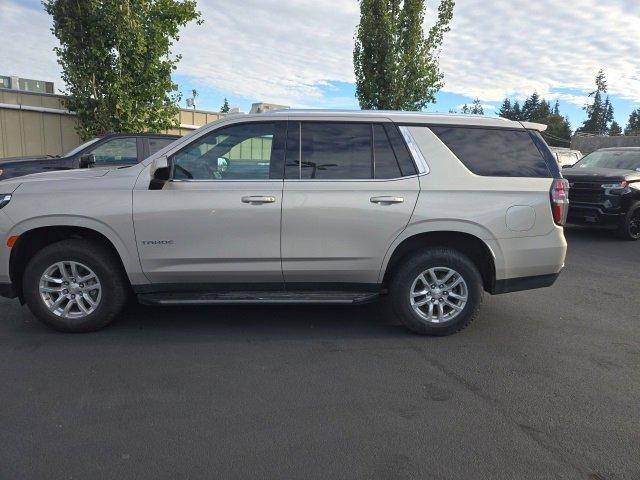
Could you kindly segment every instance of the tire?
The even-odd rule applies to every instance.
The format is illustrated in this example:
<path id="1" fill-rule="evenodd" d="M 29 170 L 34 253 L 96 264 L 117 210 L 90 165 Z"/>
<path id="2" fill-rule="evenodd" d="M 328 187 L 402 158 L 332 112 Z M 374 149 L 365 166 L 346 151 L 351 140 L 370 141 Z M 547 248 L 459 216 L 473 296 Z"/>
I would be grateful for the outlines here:
<path id="1" fill-rule="evenodd" d="M 43 323 L 56 330 L 64 332 L 89 332 L 98 330 L 109 324 L 123 309 L 129 297 L 129 287 L 119 259 L 105 246 L 99 242 L 79 239 L 70 239 L 51 244 L 40 251 L 27 263 L 23 277 L 23 292 L 26 303 L 33 314 Z M 62 311 L 69 302 L 71 306 L 68 313 Z M 54 305 L 63 296 L 59 308 Z M 65 275 L 61 271 L 60 264 L 64 265 Z M 74 272 L 79 278 L 71 278 Z M 83 278 L 87 278 L 86 283 L 81 283 Z M 77 283 L 66 281 L 74 279 Z M 47 293 L 50 289 L 56 292 Z M 75 298 L 72 303 L 71 296 Z M 89 300 L 95 304 L 93 307 Z"/>
<path id="2" fill-rule="evenodd" d="M 640 202 L 636 202 L 630 206 L 625 217 L 619 226 L 617 232 L 616 231 L 618 237 L 625 240 L 634 241 L 640 239 Z"/>
<path id="3" fill-rule="evenodd" d="M 410 330 L 420 335 L 446 336 L 463 330 L 477 317 L 483 296 L 483 283 L 482 278 L 476 266 L 467 256 L 456 250 L 445 248 L 433 248 L 410 257 L 401 264 L 392 277 L 389 288 L 390 300 L 393 311 L 400 321 Z M 435 273 L 437 279 L 443 280 L 453 271 L 452 276 L 442 284 L 433 283 L 431 272 Z M 422 316 L 412 307 L 412 297 L 417 304 L 427 301 L 421 308 Z M 427 295 L 414 297 L 412 292 L 430 291 Z M 420 278 L 427 279 L 431 285 L 425 285 Z M 433 312 L 430 316 L 429 303 L 432 303 Z M 456 310 L 444 301 L 456 305 Z M 466 292 L 466 301 L 461 300 Z M 433 318 L 442 313 L 441 318 Z M 441 290 L 440 285 L 445 285 Z M 459 298 L 454 298 L 454 294 Z M 436 288 L 432 289 L 433 284 Z"/>

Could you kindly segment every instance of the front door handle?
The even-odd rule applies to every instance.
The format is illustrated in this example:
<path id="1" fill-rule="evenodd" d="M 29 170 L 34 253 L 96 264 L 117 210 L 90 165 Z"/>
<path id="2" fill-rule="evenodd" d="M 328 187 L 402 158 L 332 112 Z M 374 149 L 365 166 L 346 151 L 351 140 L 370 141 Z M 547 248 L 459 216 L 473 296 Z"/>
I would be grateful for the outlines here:
<path id="1" fill-rule="evenodd" d="M 381 196 L 377 197 L 371 197 L 370 202 L 375 203 L 383 205 L 387 205 L 403 203 L 404 202 L 404 198 L 400 197 L 390 196 Z"/>
<path id="2" fill-rule="evenodd" d="M 243 203 L 245 203 L 254 205 L 270 203 L 275 203 L 276 199 L 275 197 L 271 196 L 245 196 L 241 199 Z"/>

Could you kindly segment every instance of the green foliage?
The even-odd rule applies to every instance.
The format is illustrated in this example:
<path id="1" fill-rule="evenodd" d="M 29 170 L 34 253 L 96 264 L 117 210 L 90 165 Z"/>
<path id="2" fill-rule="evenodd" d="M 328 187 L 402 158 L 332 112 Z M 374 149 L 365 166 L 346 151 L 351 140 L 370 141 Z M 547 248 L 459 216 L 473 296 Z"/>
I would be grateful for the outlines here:
<path id="1" fill-rule="evenodd" d="M 230 110 L 228 99 L 225 96 L 224 101 L 224 102 L 220 110 L 221 113 L 228 113 Z"/>
<path id="2" fill-rule="evenodd" d="M 516 121 L 527 121 L 539 123 L 547 125 L 547 129 L 543 134 L 548 144 L 554 146 L 561 146 L 565 147 L 569 146 L 572 133 L 570 123 L 568 117 L 563 117 L 560 112 L 559 102 L 556 101 L 553 108 L 549 102 L 539 96 L 538 92 L 534 92 L 531 96 L 526 99 L 522 108 L 517 100 L 513 104 L 509 98 L 505 99 L 499 111 L 499 116 L 505 118 Z"/>
<path id="3" fill-rule="evenodd" d="M 595 77 L 596 90 L 588 95 L 594 99 L 592 103 L 584 107 L 587 117 L 582 126 L 579 130 L 587 133 L 591 133 L 599 135 L 606 135 L 609 131 L 609 124 L 613 121 L 614 115 L 613 107 L 608 96 L 603 103 L 602 97 L 607 91 L 606 77 L 601 69 Z"/>
<path id="4" fill-rule="evenodd" d="M 435 103 L 435 94 L 443 85 L 443 75 L 439 70 L 437 52 L 443 41 L 444 34 L 449 31 L 449 25 L 453 16 L 454 0 L 440 0 L 437 20 L 426 36 L 422 26 L 424 18 L 425 0 L 360 0 L 360 23 L 357 28 L 353 59 L 356 78 L 356 95 L 362 109 L 422 110 L 430 103 Z"/>
<path id="5" fill-rule="evenodd" d="M 475 99 L 470 110 L 470 113 L 474 115 L 484 115 L 484 111 L 480 100 L 479 99 Z"/>
<path id="6" fill-rule="evenodd" d="M 609 135 L 612 136 L 618 136 L 622 135 L 622 129 L 620 125 L 614 120 L 613 120 L 609 129 Z"/>
<path id="7" fill-rule="evenodd" d="M 640 109 L 636 109 L 631 112 L 626 128 L 625 126 L 624 135 L 640 135 Z"/>
<path id="8" fill-rule="evenodd" d="M 43 0 L 44 9 L 54 18 L 52 32 L 60 42 L 60 47 L 55 48 L 68 94 L 67 107 L 77 113 L 79 135 L 84 139 L 111 131 L 126 132 L 161 131 L 175 126 L 180 96 L 170 76 L 181 56 L 172 56 L 171 47 L 179 38 L 179 29 L 194 20 L 201 23 L 195 0 Z"/>

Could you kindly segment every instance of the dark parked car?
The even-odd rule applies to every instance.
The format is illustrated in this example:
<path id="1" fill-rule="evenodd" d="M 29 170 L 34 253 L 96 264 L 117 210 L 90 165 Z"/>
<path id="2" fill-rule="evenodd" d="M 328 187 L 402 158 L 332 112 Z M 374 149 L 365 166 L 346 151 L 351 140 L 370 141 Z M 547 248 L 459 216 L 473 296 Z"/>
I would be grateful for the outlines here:
<path id="1" fill-rule="evenodd" d="M 568 217 L 569 224 L 594 225 L 613 228 L 622 239 L 636 240 L 640 238 L 640 148 L 607 148 L 596 151 L 586 156 L 571 167 L 563 168 L 563 176 L 569 181 L 570 187 L 569 195 L 570 203 Z"/>
<path id="2" fill-rule="evenodd" d="M 93 167 L 116 167 L 136 164 L 181 137 L 176 135 L 154 134 L 121 134 L 113 133 L 90 140 L 61 156 L 22 157 L 0 158 L 0 180 L 32 174 L 55 170 L 62 170 Z"/>

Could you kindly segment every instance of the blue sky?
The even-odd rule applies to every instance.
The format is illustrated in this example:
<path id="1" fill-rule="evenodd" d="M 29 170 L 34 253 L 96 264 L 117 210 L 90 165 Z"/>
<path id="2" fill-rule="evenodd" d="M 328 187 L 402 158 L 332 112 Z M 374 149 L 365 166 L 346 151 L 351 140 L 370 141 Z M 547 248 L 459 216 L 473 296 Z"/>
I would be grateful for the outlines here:
<path id="1" fill-rule="evenodd" d="M 640 3 L 636 0 L 536 0 L 457 0 L 452 24 L 439 55 L 441 68 L 445 75 L 445 86 L 428 110 L 446 112 L 479 97 L 488 116 L 498 109 L 505 96 L 521 100 L 535 91 L 552 102 L 559 98 L 562 113 L 569 115 L 573 128 L 579 126 L 584 118 L 583 107 L 593 86 L 593 78 L 600 67 L 606 72 L 617 121 L 624 126 L 631 110 L 640 106 L 640 63 L 636 60 L 640 45 Z M 199 109 L 219 110 L 224 97 L 246 112 L 251 103 L 259 101 L 279 103 L 296 107 L 357 108 L 352 63 L 353 36 L 359 13 L 356 0 L 198 0 L 205 24 L 187 26 L 174 50 L 184 56 L 174 77 L 186 97 L 194 87 L 199 91 Z M 4 33 L 0 46 L 0 73 L 51 80 L 60 88 L 59 69 L 51 49 L 57 44 L 49 30 L 51 25 L 38 0 L 0 0 L 0 31 Z M 426 29 L 433 21 L 437 0 L 427 0 Z"/>

